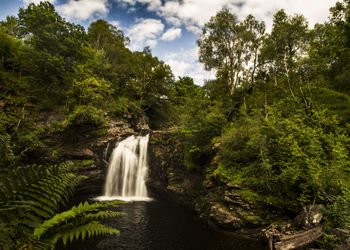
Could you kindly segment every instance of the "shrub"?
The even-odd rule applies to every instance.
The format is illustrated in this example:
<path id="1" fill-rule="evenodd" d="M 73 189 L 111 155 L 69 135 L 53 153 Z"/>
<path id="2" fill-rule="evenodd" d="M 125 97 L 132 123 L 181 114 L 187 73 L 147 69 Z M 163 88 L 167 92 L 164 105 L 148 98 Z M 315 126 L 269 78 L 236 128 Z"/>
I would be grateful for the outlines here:
<path id="1" fill-rule="evenodd" d="M 350 160 L 348 153 L 350 140 L 346 129 L 341 127 L 336 117 L 329 116 L 326 110 L 316 111 L 311 115 L 305 114 L 304 110 L 295 110 L 293 114 L 280 113 L 277 108 L 270 108 L 268 118 L 251 118 L 236 124 L 227 130 L 221 138 L 221 145 L 218 155 L 220 164 L 232 169 L 233 176 L 238 176 L 247 185 L 257 190 L 268 192 L 275 195 L 293 200 L 297 200 L 302 204 L 312 203 L 317 200 L 322 201 L 326 195 L 334 195 L 339 193 L 341 186 L 341 180 L 345 180 Z"/>

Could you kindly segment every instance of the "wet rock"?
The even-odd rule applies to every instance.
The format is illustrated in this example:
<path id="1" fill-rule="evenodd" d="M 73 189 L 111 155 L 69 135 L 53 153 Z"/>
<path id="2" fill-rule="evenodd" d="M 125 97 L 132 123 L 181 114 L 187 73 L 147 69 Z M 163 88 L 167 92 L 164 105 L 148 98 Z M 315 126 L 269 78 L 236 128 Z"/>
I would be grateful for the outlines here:
<path id="1" fill-rule="evenodd" d="M 130 117 L 126 119 L 128 119 L 128 123 L 132 125 L 131 126 L 135 131 L 139 132 L 146 131 L 146 132 L 150 132 L 149 123 L 148 118 L 144 116 L 141 116 L 136 118 L 132 118 Z"/>
<path id="2" fill-rule="evenodd" d="M 109 127 L 107 131 L 107 136 L 110 137 L 120 137 L 124 135 L 134 134 L 135 133 L 133 129 L 130 126 L 130 125 L 122 121 L 110 121 L 108 124 Z"/>
<path id="3" fill-rule="evenodd" d="M 210 218 L 218 225 L 225 228 L 230 229 L 240 229 L 241 227 L 241 220 L 230 213 L 231 212 L 226 211 L 217 204 L 215 205 L 213 205 L 210 210 Z"/>
<path id="4" fill-rule="evenodd" d="M 235 189 L 240 190 L 241 188 L 241 186 L 239 184 L 230 182 L 225 185 L 230 189 Z"/>
<path id="5" fill-rule="evenodd" d="M 236 206 L 241 207 L 245 209 L 250 210 L 250 205 L 242 199 L 241 195 L 238 193 L 232 190 L 229 190 L 225 192 L 224 201 L 229 204 L 235 205 Z"/>
<path id="6" fill-rule="evenodd" d="M 96 158 L 96 156 L 93 151 L 88 148 L 76 148 L 72 149 L 68 148 L 64 148 L 60 153 L 60 156 L 65 158 L 68 159 L 92 159 Z"/>
<path id="7" fill-rule="evenodd" d="M 309 229 L 319 225 L 323 217 L 324 206 L 322 205 L 308 205 L 310 206 L 303 207 L 302 211 L 298 214 L 294 220 L 294 225 L 296 228 Z"/>

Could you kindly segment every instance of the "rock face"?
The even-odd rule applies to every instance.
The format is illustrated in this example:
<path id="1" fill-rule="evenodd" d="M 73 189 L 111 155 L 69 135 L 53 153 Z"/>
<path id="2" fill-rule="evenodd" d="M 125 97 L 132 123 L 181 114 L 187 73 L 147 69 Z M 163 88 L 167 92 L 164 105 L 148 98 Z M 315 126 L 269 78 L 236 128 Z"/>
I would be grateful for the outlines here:
<path id="1" fill-rule="evenodd" d="M 205 177 L 205 172 L 201 172 L 187 169 L 183 164 L 184 154 L 184 150 L 181 144 L 171 132 L 159 131 L 153 131 L 151 137 L 149 154 L 150 164 L 148 185 L 153 191 L 163 193 L 168 197 L 183 204 L 196 211 L 201 219 L 212 225 L 231 230 L 241 230 L 257 228 L 261 225 L 261 219 L 258 213 L 259 210 L 255 205 L 244 200 L 241 196 L 240 186 L 213 180 L 207 180 Z"/>
<path id="2" fill-rule="evenodd" d="M 214 221 L 219 225 L 224 228 L 231 229 L 240 229 L 242 224 L 241 219 L 238 218 L 232 215 L 233 214 L 229 212 L 224 210 L 225 209 L 219 206 L 221 205 L 216 204 L 212 206 L 210 210 L 210 218 Z"/>
<path id="3" fill-rule="evenodd" d="M 150 142 L 149 155 L 149 161 L 150 165 L 148 182 L 148 186 L 152 189 L 157 192 L 165 193 L 173 199 L 192 207 L 193 203 L 193 200 L 203 192 L 202 182 L 204 177 L 192 171 L 187 171 L 186 167 L 183 164 L 183 150 L 182 146 L 178 141 L 174 140 L 172 134 L 164 131 L 153 131 Z"/>

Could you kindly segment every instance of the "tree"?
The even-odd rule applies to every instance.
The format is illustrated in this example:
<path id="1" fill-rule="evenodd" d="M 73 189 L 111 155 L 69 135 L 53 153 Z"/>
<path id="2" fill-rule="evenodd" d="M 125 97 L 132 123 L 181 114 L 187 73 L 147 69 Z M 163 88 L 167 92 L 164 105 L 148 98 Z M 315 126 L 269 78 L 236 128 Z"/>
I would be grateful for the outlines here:
<path id="1" fill-rule="evenodd" d="M 90 46 L 96 51 L 96 58 L 91 66 L 96 74 L 111 82 L 116 92 L 121 91 L 125 86 L 127 80 L 130 76 L 130 69 L 132 66 L 132 53 L 129 49 L 125 47 L 129 42 L 129 38 L 124 36 L 124 33 L 116 27 L 101 19 L 91 23 L 88 29 L 88 38 Z"/>
<path id="2" fill-rule="evenodd" d="M 133 52 L 133 66 L 132 70 L 133 75 L 128 83 L 129 87 L 128 89 L 129 95 L 134 97 L 138 101 L 141 108 L 151 119 L 153 118 L 155 122 L 169 116 L 167 111 L 170 107 L 171 90 L 173 82 L 173 75 L 169 66 L 162 61 L 159 61 L 157 57 L 153 57 L 149 48 L 147 47 L 141 52 Z"/>
<path id="3" fill-rule="evenodd" d="M 315 58 L 315 65 L 317 70 L 324 76 L 327 86 L 335 90 L 348 94 L 350 94 L 349 80 L 350 74 L 350 66 L 349 62 L 350 56 L 350 1 L 345 0 L 342 2 L 338 2 L 335 6 L 330 9 L 331 13 L 330 20 L 324 24 L 315 27 L 314 31 L 316 39 L 312 45 L 312 53 L 310 57 Z"/>
<path id="4" fill-rule="evenodd" d="M 25 37 L 25 43 L 29 45 L 24 56 L 27 63 L 26 71 L 35 77 L 35 83 L 45 87 L 46 90 L 56 92 L 70 86 L 74 77 L 74 74 L 77 66 L 84 63 L 91 55 L 87 46 L 87 41 L 86 34 L 82 26 L 66 22 L 55 10 L 54 6 L 48 2 L 42 2 L 37 5 L 30 3 L 25 9 L 21 8 L 18 13 L 19 27 L 21 31 L 21 36 Z"/>
<path id="5" fill-rule="evenodd" d="M 306 19 L 301 15 L 288 16 L 284 10 L 279 10 L 274 16 L 273 28 L 271 34 L 266 39 L 262 49 L 261 64 L 264 64 L 267 69 L 268 73 L 274 80 L 276 85 L 279 85 L 280 81 L 287 83 L 288 92 L 293 98 L 297 99 L 295 92 L 293 89 L 294 85 L 299 82 L 298 75 L 298 67 L 300 67 L 299 60 L 306 55 L 310 40 L 310 33 L 308 29 L 308 25 Z"/>
<path id="6" fill-rule="evenodd" d="M 123 32 L 107 22 L 104 20 L 100 19 L 96 21 L 91 23 L 88 29 L 88 38 L 89 42 L 93 49 L 97 50 L 96 51 L 100 50 L 104 50 L 108 49 L 107 47 L 112 45 L 112 44 L 125 46 L 129 42 L 128 38 L 124 36 Z"/>
<path id="7" fill-rule="evenodd" d="M 174 82 L 174 97 L 173 97 L 175 104 L 179 105 L 183 105 L 187 102 L 189 98 L 191 98 L 195 95 L 196 95 L 199 89 L 199 86 L 195 85 L 192 78 L 188 77 L 179 77 L 179 79 L 178 80 Z"/>
<path id="8" fill-rule="evenodd" d="M 215 69 L 218 77 L 226 80 L 228 86 L 229 86 L 231 95 L 234 94 L 237 88 L 241 88 L 253 82 L 258 64 L 258 53 L 265 30 L 265 26 L 263 22 L 257 21 L 254 17 L 250 15 L 242 22 L 238 22 L 235 16 L 226 9 L 223 9 L 215 15 L 217 16 L 212 17 L 209 22 L 205 24 L 200 38 L 197 42 L 199 47 L 199 61 L 204 63 L 206 69 L 209 70 Z"/>

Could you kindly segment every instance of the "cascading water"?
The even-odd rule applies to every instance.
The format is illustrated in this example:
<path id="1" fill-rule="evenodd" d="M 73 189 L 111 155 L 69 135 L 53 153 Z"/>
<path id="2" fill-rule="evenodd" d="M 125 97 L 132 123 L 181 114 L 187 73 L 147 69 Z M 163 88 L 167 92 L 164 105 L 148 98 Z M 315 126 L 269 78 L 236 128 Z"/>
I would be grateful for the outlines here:
<path id="1" fill-rule="evenodd" d="M 114 149 L 110 159 L 105 185 L 104 196 L 97 198 L 101 200 L 111 200 L 115 199 L 122 200 L 149 200 L 145 183 L 147 175 L 148 166 L 147 165 L 147 154 L 149 135 L 144 136 L 131 136 L 120 142 Z"/>

